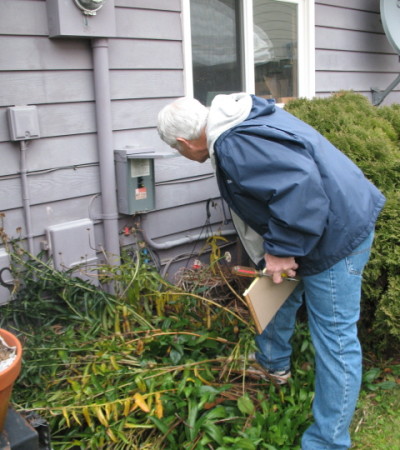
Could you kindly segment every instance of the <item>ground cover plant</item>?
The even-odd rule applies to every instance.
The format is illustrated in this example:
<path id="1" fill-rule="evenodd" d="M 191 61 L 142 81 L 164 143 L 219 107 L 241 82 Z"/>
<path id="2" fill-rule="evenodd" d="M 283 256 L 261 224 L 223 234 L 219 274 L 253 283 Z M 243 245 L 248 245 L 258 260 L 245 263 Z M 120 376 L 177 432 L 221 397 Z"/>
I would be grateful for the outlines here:
<path id="1" fill-rule="evenodd" d="M 85 282 L 56 271 L 39 257 L 23 261 L 24 273 L 15 301 L 4 308 L 0 327 L 5 325 L 19 334 L 25 348 L 23 370 L 14 391 L 13 402 L 19 410 L 37 412 L 50 423 L 53 448 L 112 449 L 262 449 L 296 448 L 302 432 L 309 423 L 313 393 L 312 348 L 305 326 L 299 327 L 295 344 L 299 358 L 294 361 L 297 376 L 288 386 L 280 388 L 253 375 L 244 356 L 253 351 L 253 328 L 242 302 L 235 294 L 221 303 L 215 297 L 215 280 L 230 283 L 223 271 L 216 272 L 215 265 L 203 267 L 203 274 L 192 279 L 214 279 L 212 284 L 194 282 L 188 292 L 166 284 L 152 267 L 138 259 L 120 267 L 114 274 L 107 274 L 114 280 L 118 293 L 112 296 Z"/>
<path id="2" fill-rule="evenodd" d="M 84 281 L 54 270 L 50 261 L 24 253 L 16 243 L 6 243 L 12 255 L 15 281 L 14 300 L 1 308 L 0 326 L 18 334 L 24 346 L 23 369 L 14 389 L 12 401 L 17 410 L 37 413 L 49 423 L 53 449 L 238 449 L 300 449 L 300 435 L 310 423 L 313 392 L 313 350 L 304 317 L 300 317 L 294 338 L 293 377 L 287 386 L 279 387 L 254 375 L 245 356 L 254 351 L 254 328 L 239 293 L 244 290 L 230 275 L 214 241 L 209 242 L 213 250 L 209 265 L 187 270 L 178 287 L 166 283 L 151 264 L 139 252 L 124 256 L 123 264 L 118 268 L 100 267 L 101 283 L 115 287 L 113 295 Z M 313 125 L 357 161 L 365 172 L 384 192 L 388 200 L 377 227 L 375 249 L 367 269 L 363 295 L 362 340 L 365 356 L 363 389 L 352 429 L 355 448 L 395 448 L 400 446 L 398 432 L 399 418 L 396 412 L 400 401 L 398 344 L 399 334 L 399 248 L 398 179 L 400 120 L 398 107 L 373 109 L 360 95 L 344 93 L 331 99 L 299 100 L 288 105 L 291 111 Z"/>

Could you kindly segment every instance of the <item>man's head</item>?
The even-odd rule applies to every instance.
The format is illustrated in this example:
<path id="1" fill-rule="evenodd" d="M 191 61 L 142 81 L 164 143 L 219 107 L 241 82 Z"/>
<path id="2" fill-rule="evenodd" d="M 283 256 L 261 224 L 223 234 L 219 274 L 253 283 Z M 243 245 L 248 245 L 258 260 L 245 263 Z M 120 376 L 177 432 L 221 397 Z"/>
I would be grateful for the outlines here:
<path id="1" fill-rule="evenodd" d="M 209 156 L 205 131 L 208 114 L 208 109 L 197 100 L 193 98 L 186 97 L 182 97 L 163 108 L 158 115 L 158 131 L 162 140 L 172 147 L 178 150 L 181 154 L 189 159 L 200 162 L 204 162 Z"/>

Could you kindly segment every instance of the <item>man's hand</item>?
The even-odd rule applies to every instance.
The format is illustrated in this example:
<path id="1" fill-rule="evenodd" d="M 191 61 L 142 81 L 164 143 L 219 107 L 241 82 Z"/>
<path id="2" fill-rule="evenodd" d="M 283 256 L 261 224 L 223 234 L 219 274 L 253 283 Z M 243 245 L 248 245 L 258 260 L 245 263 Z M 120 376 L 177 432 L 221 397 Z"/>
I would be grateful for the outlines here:
<path id="1" fill-rule="evenodd" d="M 265 254 L 264 257 L 266 264 L 266 274 L 271 275 L 274 283 L 278 284 L 283 281 L 282 274 L 285 274 L 289 277 L 296 277 L 296 269 L 298 268 L 298 264 L 295 261 L 294 257 L 279 257 L 268 254 Z"/>

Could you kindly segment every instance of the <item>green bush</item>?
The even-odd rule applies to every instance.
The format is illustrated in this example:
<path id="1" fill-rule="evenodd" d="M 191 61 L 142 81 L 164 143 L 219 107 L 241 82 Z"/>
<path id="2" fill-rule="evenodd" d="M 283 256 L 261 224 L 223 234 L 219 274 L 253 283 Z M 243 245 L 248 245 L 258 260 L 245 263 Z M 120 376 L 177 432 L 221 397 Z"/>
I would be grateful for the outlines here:
<path id="1" fill-rule="evenodd" d="M 300 99 L 292 101 L 286 105 L 285 109 L 314 127 L 358 165 L 369 180 L 373 182 L 386 196 L 387 202 L 377 222 L 374 246 L 370 261 L 365 271 L 362 302 L 362 313 L 360 321 L 360 332 L 364 345 L 374 351 L 391 351 L 395 348 L 400 349 L 400 247 L 399 243 L 400 229 L 400 196 L 399 192 L 400 180 L 400 104 L 376 108 L 362 95 L 351 92 L 341 92 L 328 98 L 308 100 Z"/>

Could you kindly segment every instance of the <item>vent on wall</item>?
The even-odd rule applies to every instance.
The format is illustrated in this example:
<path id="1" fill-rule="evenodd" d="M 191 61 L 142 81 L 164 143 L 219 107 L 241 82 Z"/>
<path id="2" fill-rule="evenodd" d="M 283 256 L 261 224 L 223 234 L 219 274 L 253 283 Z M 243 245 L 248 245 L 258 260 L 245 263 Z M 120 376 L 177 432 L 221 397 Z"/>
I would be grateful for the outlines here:
<path id="1" fill-rule="evenodd" d="M 72 270 L 72 275 L 90 282 L 97 285 L 98 283 L 96 264 L 98 260 L 96 250 L 93 222 L 89 219 L 83 219 L 75 221 L 67 222 L 60 224 L 49 226 L 46 230 L 50 254 L 53 259 L 54 266 L 57 270 L 62 271 Z"/>

